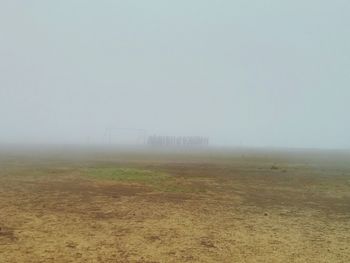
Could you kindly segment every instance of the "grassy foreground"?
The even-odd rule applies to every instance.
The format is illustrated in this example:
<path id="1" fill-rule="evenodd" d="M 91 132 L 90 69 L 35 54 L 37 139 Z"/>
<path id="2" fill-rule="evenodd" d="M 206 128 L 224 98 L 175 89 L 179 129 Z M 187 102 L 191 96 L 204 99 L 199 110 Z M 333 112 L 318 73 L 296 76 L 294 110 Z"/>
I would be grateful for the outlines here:
<path id="1" fill-rule="evenodd" d="M 13 154 L 0 158 L 0 262 L 10 263 L 65 262 L 126 262 L 139 263 L 162 262 L 260 262 L 337 263 L 350 262 L 350 165 L 348 155 L 331 155 L 327 153 L 318 155 L 257 153 L 232 154 L 224 153 L 212 154 L 154 155 L 146 153 L 128 154 L 108 152 L 102 155 L 72 156 L 35 156 L 21 157 Z"/>

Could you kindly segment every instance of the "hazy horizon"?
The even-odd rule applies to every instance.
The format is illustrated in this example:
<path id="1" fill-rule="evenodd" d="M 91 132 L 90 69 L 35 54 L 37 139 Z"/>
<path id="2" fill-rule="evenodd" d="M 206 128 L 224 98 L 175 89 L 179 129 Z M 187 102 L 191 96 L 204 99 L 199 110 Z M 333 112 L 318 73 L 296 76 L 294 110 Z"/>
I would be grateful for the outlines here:
<path id="1" fill-rule="evenodd" d="M 350 149 L 350 88 L 350 16 L 350 1 L 331 1 L 243 1 L 150 1 L 42 1 L 5 0 L 0 2 L 0 69 L 0 117 L 1 123 L 0 144 L 105 144 L 109 129 L 113 130 L 113 138 L 136 135 L 135 129 L 144 130 L 148 135 L 195 136 L 209 137 L 211 145 L 251 147 L 324 148 Z"/>

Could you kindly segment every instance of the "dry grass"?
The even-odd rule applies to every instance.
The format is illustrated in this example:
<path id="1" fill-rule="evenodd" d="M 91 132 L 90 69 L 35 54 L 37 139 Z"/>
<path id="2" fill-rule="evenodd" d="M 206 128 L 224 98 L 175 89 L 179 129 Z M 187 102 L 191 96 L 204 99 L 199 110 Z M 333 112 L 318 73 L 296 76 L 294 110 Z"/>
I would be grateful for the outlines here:
<path id="1" fill-rule="evenodd" d="M 0 176 L 0 262 L 208 262 L 350 262 L 350 169 L 344 161 L 348 156 L 328 156 L 325 163 L 323 155 L 252 153 L 236 154 L 220 153 L 178 154 L 112 153 L 96 156 L 91 155 L 78 158 L 57 158 L 51 155 L 44 157 L 23 157 L 2 158 Z"/>

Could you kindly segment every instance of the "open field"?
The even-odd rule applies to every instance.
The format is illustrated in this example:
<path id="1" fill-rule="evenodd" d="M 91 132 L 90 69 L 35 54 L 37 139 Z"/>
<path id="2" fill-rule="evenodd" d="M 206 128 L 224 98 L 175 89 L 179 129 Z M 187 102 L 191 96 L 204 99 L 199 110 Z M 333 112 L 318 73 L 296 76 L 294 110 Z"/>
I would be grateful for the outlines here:
<path id="1" fill-rule="evenodd" d="M 287 151 L 240 150 L 234 151 L 216 150 L 184 152 L 150 151 L 131 149 L 117 152 L 111 149 L 83 149 L 57 150 L 40 149 L 14 150 L 8 149 L 0 152 L 0 262 L 228 262 L 350 262 L 350 156 L 348 152 Z"/>

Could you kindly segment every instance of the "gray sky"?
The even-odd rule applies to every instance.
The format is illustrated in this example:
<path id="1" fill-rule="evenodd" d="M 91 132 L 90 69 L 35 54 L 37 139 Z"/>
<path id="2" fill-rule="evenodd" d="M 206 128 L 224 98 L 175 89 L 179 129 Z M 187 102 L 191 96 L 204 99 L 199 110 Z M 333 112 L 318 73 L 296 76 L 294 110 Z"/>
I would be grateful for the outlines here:
<path id="1" fill-rule="evenodd" d="M 270 0 L 221 0 L 133 1 L 101 0 L 97 1 L 77 0 L 50 1 L 46 0 L 0 0 L 0 143 L 29 142 L 82 143 L 90 137 L 90 142 L 103 142 L 105 127 L 141 128 L 157 134 L 209 136 L 214 144 L 251 146 L 350 148 L 350 2 L 346 0 L 296 0 L 292 1 Z"/>

